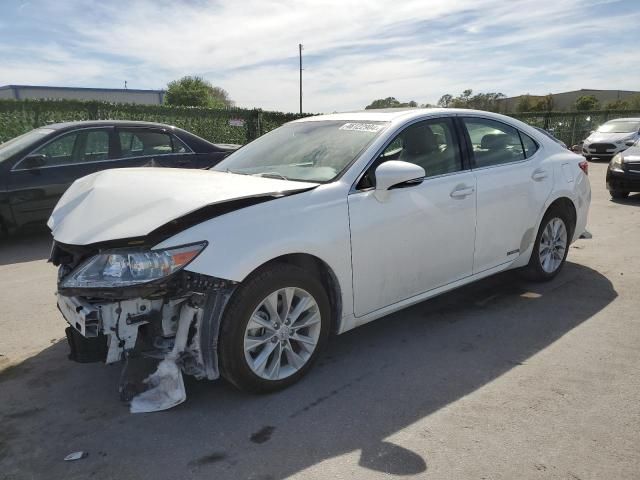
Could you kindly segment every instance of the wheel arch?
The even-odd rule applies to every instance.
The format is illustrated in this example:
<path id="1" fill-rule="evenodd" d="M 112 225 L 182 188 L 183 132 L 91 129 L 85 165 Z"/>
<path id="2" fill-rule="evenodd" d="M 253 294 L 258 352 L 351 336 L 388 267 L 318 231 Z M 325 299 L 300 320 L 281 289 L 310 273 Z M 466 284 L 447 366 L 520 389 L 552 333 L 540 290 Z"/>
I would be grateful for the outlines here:
<path id="1" fill-rule="evenodd" d="M 570 240 L 575 232 L 577 220 L 577 210 L 573 200 L 566 196 L 560 196 L 552 201 L 545 210 L 540 220 L 538 228 L 540 228 L 540 224 L 542 220 L 549 210 L 553 208 L 559 208 L 566 212 L 568 216 L 571 223 L 569 226 L 571 230 L 569 237 Z"/>
<path id="2" fill-rule="evenodd" d="M 331 332 L 336 333 L 339 331 L 343 308 L 342 295 L 342 290 L 337 276 L 331 267 L 322 259 L 314 255 L 307 253 L 289 253 L 271 259 L 263 263 L 248 274 L 246 278 L 253 276 L 258 272 L 274 264 L 281 263 L 294 265 L 313 273 L 321 282 L 327 293 L 331 307 Z"/>

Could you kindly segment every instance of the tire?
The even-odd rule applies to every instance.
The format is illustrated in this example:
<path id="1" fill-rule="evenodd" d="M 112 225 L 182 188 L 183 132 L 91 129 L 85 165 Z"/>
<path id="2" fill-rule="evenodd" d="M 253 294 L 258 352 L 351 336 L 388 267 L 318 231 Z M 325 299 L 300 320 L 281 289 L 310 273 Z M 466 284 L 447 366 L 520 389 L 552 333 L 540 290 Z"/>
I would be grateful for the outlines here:
<path id="1" fill-rule="evenodd" d="M 534 281 L 548 281 L 554 278 L 560 271 L 564 265 L 575 226 L 572 223 L 569 216 L 565 210 L 559 207 L 552 207 L 546 213 L 541 222 L 528 265 L 522 271 L 523 275 L 528 279 Z M 549 237 L 552 236 L 559 221 L 561 223 L 564 234 L 559 230 L 559 238 L 557 243 L 552 242 L 552 247 L 548 247 L 549 243 Z M 544 254 L 545 251 L 549 253 L 551 257 Z M 558 248 L 564 243 L 563 249 Z M 549 227 L 551 230 L 545 230 Z"/>
<path id="2" fill-rule="evenodd" d="M 629 196 L 629 192 L 625 191 L 615 190 L 610 190 L 610 194 L 613 199 L 625 199 Z"/>
<path id="3" fill-rule="evenodd" d="M 592 161 L 592 157 L 590 156 L 585 156 L 585 159 L 588 161 Z"/>
<path id="4" fill-rule="evenodd" d="M 296 382 L 307 373 L 326 344 L 330 330 L 331 309 L 327 293 L 319 279 L 309 274 L 305 269 L 289 264 L 272 264 L 257 272 L 240 285 L 230 300 L 223 317 L 219 339 L 220 372 L 223 377 L 242 391 L 253 393 L 267 393 L 285 388 Z M 287 297 L 291 298 L 289 310 L 284 308 Z"/>

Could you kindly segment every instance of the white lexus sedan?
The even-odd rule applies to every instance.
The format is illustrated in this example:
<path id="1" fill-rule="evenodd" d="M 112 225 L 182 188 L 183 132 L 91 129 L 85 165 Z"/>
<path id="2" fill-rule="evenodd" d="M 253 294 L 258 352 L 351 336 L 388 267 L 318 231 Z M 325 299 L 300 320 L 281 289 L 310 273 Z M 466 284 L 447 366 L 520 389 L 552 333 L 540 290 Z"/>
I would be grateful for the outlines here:
<path id="1" fill-rule="evenodd" d="M 434 296 L 504 270 L 519 269 L 533 280 L 550 280 L 562 269 L 570 244 L 584 232 L 591 195 L 586 162 L 534 128 L 511 118 L 482 111 L 447 109 L 411 109 L 356 112 L 309 117 L 286 124 L 248 144 L 208 171 L 136 168 L 104 171 L 77 180 L 62 197 L 48 223 L 55 238 L 50 260 L 59 267 L 58 306 L 67 323 L 71 357 L 79 361 L 132 361 L 141 354 L 162 360 L 130 398 L 132 412 L 163 410 L 186 400 L 182 374 L 215 380 L 219 375 L 246 392 L 268 392 L 291 385 L 307 373 L 333 331 L 338 334 Z"/>

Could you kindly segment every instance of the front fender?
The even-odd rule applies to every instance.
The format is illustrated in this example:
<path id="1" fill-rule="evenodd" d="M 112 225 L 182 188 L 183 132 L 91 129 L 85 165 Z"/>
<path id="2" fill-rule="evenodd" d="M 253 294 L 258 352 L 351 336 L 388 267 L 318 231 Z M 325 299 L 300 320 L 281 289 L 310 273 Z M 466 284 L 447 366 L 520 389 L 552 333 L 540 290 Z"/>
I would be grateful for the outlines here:
<path id="1" fill-rule="evenodd" d="M 300 253 L 314 256 L 326 263 L 334 272 L 342 294 L 343 312 L 352 312 L 350 235 L 347 202 L 347 188 L 339 184 L 327 184 L 310 191 L 243 208 L 209 220 L 187 229 L 167 239 L 153 248 L 162 248 L 205 240 L 209 242 L 208 247 L 186 268 L 190 271 L 237 282 L 243 282 L 250 273 L 271 260 L 284 255 Z"/>

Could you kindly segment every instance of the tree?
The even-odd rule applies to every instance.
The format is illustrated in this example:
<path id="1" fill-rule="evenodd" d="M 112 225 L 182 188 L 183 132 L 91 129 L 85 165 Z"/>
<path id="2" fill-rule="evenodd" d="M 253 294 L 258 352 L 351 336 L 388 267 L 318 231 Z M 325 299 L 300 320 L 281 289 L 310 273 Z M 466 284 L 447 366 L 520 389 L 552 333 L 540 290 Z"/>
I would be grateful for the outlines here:
<path id="1" fill-rule="evenodd" d="M 494 92 L 473 94 L 473 90 L 467 89 L 455 98 L 451 94 L 446 94 L 441 97 L 438 102 L 438 106 L 446 108 L 450 107 L 457 108 L 466 108 L 490 111 L 497 111 L 499 108 L 498 100 L 505 97 L 504 94 Z"/>
<path id="2" fill-rule="evenodd" d="M 178 80 L 173 81 L 168 84 L 165 98 L 165 102 L 170 105 L 206 107 L 213 108 L 224 108 L 233 106 L 233 102 L 229 97 L 228 93 L 222 88 L 213 86 L 209 81 L 197 76 L 185 76 Z"/>
<path id="3" fill-rule="evenodd" d="M 624 110 L 629 109 L 629 105 L 626 101 L 618 99 L 619 100 L 607 102 L 604 107 L 605 110 Z"/>
<path id="4" fill-rule="evenodd" d="M 444 94 L 446 95 L 441 96 L 437 103 L 437 106 L 440 107 L 447 108 L 451 106 L 453 101 L 453 96 L 449 94 Z"/>
<path id="5" fill-rule="evenodd" d="M 547 94 L 547 95 L 535 101 L 531 107 L 531 111 L 542 112 L 548 112 L 553 110 L 553 98 L 552 94 Z"/>
<path id="6" fill-rule="evenodd" d="M 516 105 L 516 111 L 519 112 L 528 112 L 532 111 L 533 105 L 533 103 L 530 95 L 529 94 L 525 94 L 520 97 Z"/>
<path id="7" fill-rule="evenodd" d="M 627 102 L 629 106 L 629 109 L 638 110 L 640 110 L 640 94 L 636 94 L 632 96 L 627 98 Z"/>
<path id="8" fill-rule="evenodd" d="M 386 97 L 388 98 L 374 100 L 373 102 L 365 107 L 365 109 L 374 109 L 391 108 L 412 107 L 416 107 L 419 105 L 414 101 L 403 103 L 401 102 L 394 97 Z"/>
<path id="9" fill-rule="evenodd" d="M 597 98 L 593 95 L 583 95 L 576 99 L 575 104 L 575 108 L 579 111 L 583 111 L 596 110 L 600 108 L 600 103 Z"/>

